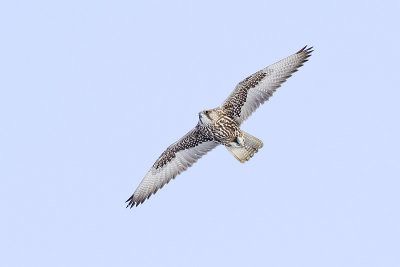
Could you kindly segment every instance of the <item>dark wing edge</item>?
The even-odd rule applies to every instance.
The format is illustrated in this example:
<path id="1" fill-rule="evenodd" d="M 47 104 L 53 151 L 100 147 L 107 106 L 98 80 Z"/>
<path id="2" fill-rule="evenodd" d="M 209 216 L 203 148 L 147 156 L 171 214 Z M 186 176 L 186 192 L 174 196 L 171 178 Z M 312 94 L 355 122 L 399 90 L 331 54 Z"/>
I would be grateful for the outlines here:
<path id="1" fill-rule="evenodd" d="M 125 202 L 128 202 L 127 207 L 137 206 L 142 203 L 153 194 L 154 194 L 172 179 L 195 163 L 200 158 L 218 145 L 218 144 L 203 134 L 199 127 L 196 127 L 178 141 L 173 144 L 166 149 L 157 160 L 145 176 L 131 197 Z"/>
<path id="2" fill-rule="evenodd" d="M 240 124 L 250 116 L 257 108 L 271 97 L 276 90 L 278 88 L 295 72 L 307 61 L 313 51 L 313 47 L 309 47 L 305 46 L 294 54 L 271 65 L 251 75 L 239 83 L 231 94 L 224 102 L 222 106 L 228 113 L 233 118 Z"/>

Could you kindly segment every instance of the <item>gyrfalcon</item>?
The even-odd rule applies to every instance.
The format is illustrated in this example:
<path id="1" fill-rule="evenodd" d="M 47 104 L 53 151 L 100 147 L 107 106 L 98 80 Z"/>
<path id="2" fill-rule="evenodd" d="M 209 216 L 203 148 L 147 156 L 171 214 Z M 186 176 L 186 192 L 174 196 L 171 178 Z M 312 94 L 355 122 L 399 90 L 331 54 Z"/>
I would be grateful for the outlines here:
<path id="1" fill-rule="evenodd" d="M 126 201 L 131 208 L 142 203 L 153 194 L 155 193 L 172 179 L 192 165 L 201 157 L 220 144 L 225 146 L 232 154 L 238 160 L 243 163 L 249 160 L 263 145 L 262 141 L 240 129 L 240 125 L 262 104 L 271 97 L 275 90 L 303 65 L 311 55 L 312 47 L 308 48 L 306 46 L 294 54 L 251 75 L 239 83 L 229 97 L 219 107 L 212 109 L 199 112 L 199 121 L 195 128 L 165 150 L 157 160 L 145 176 L 131 197 Z"/>

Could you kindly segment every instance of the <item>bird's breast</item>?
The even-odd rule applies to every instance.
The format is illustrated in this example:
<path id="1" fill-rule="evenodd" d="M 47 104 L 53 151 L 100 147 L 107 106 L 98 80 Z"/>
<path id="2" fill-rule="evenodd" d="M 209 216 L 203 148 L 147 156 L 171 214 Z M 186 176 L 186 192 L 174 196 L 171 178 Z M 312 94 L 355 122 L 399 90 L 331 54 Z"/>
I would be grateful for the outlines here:
<path id="1" fill-rule="evenodd" d="M 213 132 L 215 139 L 223 144 L 227 144 L 231 142 L 239 134 L 240 130 L 235 121 L 228 117 L 223 117 L 219 118 L 215 123 L 213 128 Z"/>

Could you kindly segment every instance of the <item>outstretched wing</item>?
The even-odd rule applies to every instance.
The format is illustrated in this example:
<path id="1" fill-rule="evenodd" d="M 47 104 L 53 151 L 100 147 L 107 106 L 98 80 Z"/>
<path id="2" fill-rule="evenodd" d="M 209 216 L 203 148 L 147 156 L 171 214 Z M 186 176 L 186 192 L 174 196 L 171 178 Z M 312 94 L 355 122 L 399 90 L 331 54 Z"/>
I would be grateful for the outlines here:
<path id="1" fill-rule="evenodd" d="M 262 104 L 274 93 L 276 89 L 280 87 L 292 74 L 307 61 L 307 58 L 311 56 L 312 47 L 308 48 L 306 46 L 296 53 L 282 60 L 259 71 L 248 77 L 239 83 L 231 94 L 222 105 L 225 111 L 240 125 L 245 120 Z"/>
<path id="2" fill-rule="evenodd" d="M 135 205 L 138 205 L 142 203 L 153 194 L 154 194 L 172 179 L 192 165 L 201 157 L 218 145 L 219 144 L 211 140 L 213 139 L 202 132 L 199 125 L 198 125 L 178 141 L 173 144 L 166 149 L 157 160 L 138 186 L 133 195 L 126 201 L 131 208 Z"/>

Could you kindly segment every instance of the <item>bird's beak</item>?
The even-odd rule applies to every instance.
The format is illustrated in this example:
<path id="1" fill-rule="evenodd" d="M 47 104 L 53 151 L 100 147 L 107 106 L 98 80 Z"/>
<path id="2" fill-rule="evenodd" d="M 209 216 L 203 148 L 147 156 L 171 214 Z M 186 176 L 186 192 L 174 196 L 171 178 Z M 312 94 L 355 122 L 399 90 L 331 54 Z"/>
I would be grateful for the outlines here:
<path id="1" fill-rule="evenodd" d="M 201 123 L 202 121 L 202 112 L 199 112 L 199 119 Z"/>

